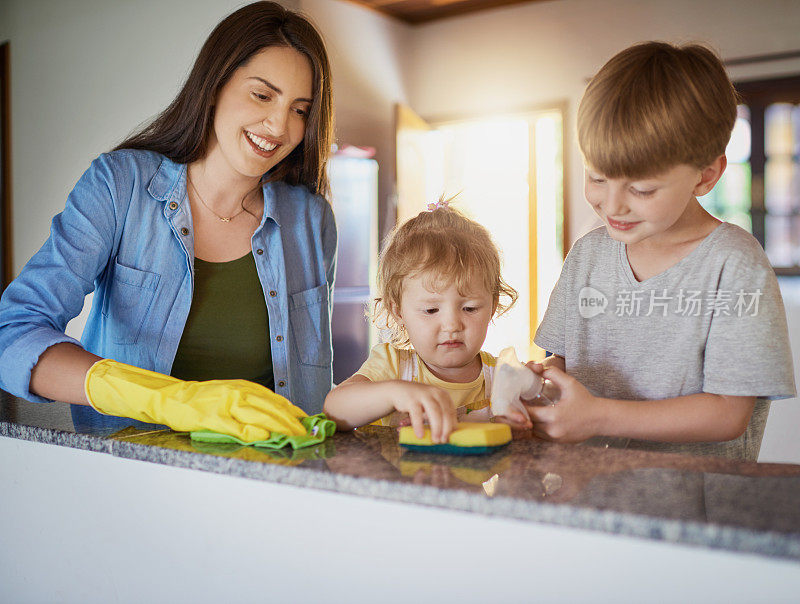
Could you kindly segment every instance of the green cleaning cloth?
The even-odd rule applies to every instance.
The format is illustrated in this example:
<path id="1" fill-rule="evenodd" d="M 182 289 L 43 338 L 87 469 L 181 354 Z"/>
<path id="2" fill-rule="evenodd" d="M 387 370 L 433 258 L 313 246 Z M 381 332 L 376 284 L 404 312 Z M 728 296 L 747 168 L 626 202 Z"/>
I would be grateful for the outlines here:
<path id="1" fill-rule="evenodd" d="M 327 438 L 333 435 L 335 431 L 335 422 L 326 418 L 323 413 L 298 419 L 308 432 L 304 435 L 290 436 L 273 432 L 270 437 L 264 440 L 247 443 L 233 436 L 206 430 L 193 431 L 189 434 L 192 440 L 210 443 L 233 443 L 271 449 L 280 449 L 289 445 L 294 449 L 305 448 L 322 442 Z"/>

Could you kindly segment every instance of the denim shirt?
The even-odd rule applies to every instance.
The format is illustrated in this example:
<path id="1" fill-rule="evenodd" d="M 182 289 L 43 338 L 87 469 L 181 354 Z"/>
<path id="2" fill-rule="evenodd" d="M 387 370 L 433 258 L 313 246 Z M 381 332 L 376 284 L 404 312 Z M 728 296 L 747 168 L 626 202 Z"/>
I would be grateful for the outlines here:
<path id="1" fill-rule="evenodd" d="M 46 401 L 29 391 L 30 373 L 43 351 L 58 342 L 77 342 L 64 334 L 66 323 L 81 312 L 85 295 L 94 290 L 93 304 L 80 344 L 94 354 L 169 375 L 192 301 L 194 248 L 192 218 L 186 191 L 186 167 L 153 152 L 124 150 L 101 155 L 93 162 L 70 193 L 65 210 L 53 219 L 49 238 L 5 291 L 0 302 L 0 388 L 30 401 Z M 262 220 L 250 241 L 267 306 L 275 390 L 311 414 L 321 412 L 324 398 L 332 386 L 331 304 L 336 260 L 337 233 L 331 206 L 320 196 L 311 194 L 305 187 L 270 181 L 263 185 L 264 210 Z"/>

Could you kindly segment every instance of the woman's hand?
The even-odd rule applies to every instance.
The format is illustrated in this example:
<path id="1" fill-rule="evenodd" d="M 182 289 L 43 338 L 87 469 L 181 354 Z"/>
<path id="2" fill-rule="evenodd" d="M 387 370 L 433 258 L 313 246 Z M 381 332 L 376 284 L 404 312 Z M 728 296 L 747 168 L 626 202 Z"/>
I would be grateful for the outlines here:
<path id="1" fill-rule="evenodd" d="M 525 404 L 533 424 L 533 433 L 538 437 L 550 441 L 572 443 L 581 442 L 598 434 L 597 427 L 603 412 L 601 399 L 592 395 L 582 384 L 559 368 L 552 366 L 543 370 L 542 375 L 560 388 L 561 394 L 558 404 L 546 406 Z"/>
<path id="2" fill-rule="evenodd" d="M 457 422 L 456 413 L 449 394 L 440 388 L 414 382 L 394 381 L 387 383 L 392 385 L 393 389 L 392 398 L 395 409 L 400 412 L 408 413 L 410 423 L 414 430 L 415 435 L 421 439 L 424 435 L 424 423 L 426 419 L 430 426 L 431 436 L 434 443 L 446 443 Z"/>
<path id="3" fill-rule="evenodd" d="M 185 381 L 104 358 L 94 364 L 87 373 L 85 385 L 87 398 L 96 410 L 106 414 L 127 417 L 151 423 L 164 424 L 178 431 L 209 430 L 233 436 L 248 443 L 266 439 L 273 433 L 292 435 L 305 435 L 305 429 L 298 419 L 306 416 L 305 412 L 281 396 L 258 384 L 243 380 Z"/>

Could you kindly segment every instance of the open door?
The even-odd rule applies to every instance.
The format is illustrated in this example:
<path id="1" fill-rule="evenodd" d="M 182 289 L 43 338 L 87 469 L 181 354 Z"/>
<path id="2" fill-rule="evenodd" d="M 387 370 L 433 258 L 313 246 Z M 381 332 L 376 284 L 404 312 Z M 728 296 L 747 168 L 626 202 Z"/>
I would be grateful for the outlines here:
<path id="1" fill-rule="evenodd" d="M 431 126 L 406 105 L 396 104 L 395 109 L 396 139 L 397 208 L 397 218 L 398 224 L 418 214 L 428 203 L 437 199 L 429 199 L 427 190 L 430 177 L 430 163 L 432 151 L 430 140 Z"/>
<path id="2" fill-rule="evenodd" d="M 406 106 L 398 105 L 396 109 L 398 222 L 414 216 L 440 197 L 458 195 L 453 206 L 488 229 L 501 253 L 504 277 L 519 293 L 517 305 L 490 325 L 484 349 L 496 355 L 503 347 L 514 346 L 520 358 L 540 358 L 544 353 L 531 343 L 563 261 L 564 234 L 563 105 L 534 108 L 524 113 L 488 116 L 429 124 Z M 487 141 L 491 144 L 476 145 L 475 141 Z"/>

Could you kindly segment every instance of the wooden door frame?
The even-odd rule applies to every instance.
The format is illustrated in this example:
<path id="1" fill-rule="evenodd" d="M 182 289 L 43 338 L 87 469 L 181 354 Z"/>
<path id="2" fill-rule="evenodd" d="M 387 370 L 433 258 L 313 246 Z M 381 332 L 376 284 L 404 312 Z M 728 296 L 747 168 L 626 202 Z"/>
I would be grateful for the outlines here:
<path id="1" fill-rule="evenodd" d="M 0 265 L 0 292 L 10 283 L 12 277 L 12 199 L 11 176 L 11 150 L 10 71 L 10 43 L 6 41 L 0 44 L 0 166 L 2 187 L 0 187 L 0 245 L 2 245 L 2 261 Z"/>
<path id="2" fill-rule="evenodd" d="M 743 104 L 747 106 L 750 112 L 751 140 L 751 153 L 749 161 L 751 169 L 751 188 L 750 211 L 752 223 L 752 233 L 762 246 L 766 248 L 766 219 L 768 213 L 765 206 L 765 168 L 767 159 L 765 145 L 765 112 L 767 107 L 774 103 L 784 102 L 795 105 L 800 104 L 800 74 L 792 74 L 754 80 L 746 80 L 733 82 Z M 777 275 L 792 276 L 800 276 L 800 265 L 796 264 L 792 266 L 784 267 L 779 266 L 773 267 Z"/>

